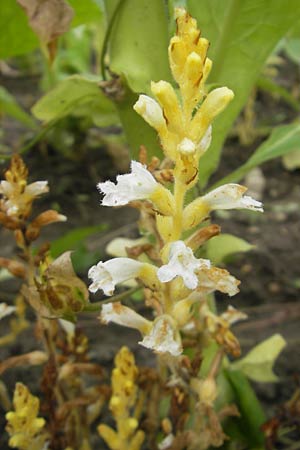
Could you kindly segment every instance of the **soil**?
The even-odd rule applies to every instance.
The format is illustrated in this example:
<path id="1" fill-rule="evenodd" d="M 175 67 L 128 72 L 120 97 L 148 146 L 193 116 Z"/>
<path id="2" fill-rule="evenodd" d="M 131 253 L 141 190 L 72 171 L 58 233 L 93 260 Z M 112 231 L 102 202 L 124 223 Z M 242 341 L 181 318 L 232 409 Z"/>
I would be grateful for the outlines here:
<path id="1" fill-rule="evenodd" d="M 246 240 L 255 246 L 250 252 L 238 255 L 229 261 L 226 268 L 241 281 L 241 292 L 230 301 L 235 306 L 249 315 L 249 320 L 236 326 L 235 331 L 240 340 L 244 353 L 262 340 L 275 333 L 280 333 L 287 340 L 287 346 L 278 359 L 275 368 L 279 378 L 279 383 L 256 384 L 255 389 L 269 417 L 274 415 L 279 405 L 289 399 L 300 382 L 300 338 L 299 334 L 300 314 L 300 170 L 287 171 L 279 159 L 263 165 L 259 174 L 260 194 L 265 206 L 265 214 L 237 211 L 215 214 L 214 222 L 220 224 L 223 232 L 233 234 Z M 39 202 L 39 208 L 54 206 L 68 216 L 68 222 L 46 228 L 43 238 L 50 241 L 76 227 L 107 224 L 107 231 L 92 236 L 87 243 L 89 249 L 105 256 L 104 247 L 113 237 L 138 235 L 135 223 L 137 216 L 136 210 L 128 208 L 117 210 L 101 207 L 95 186 L 97 182 L 114 177 L 117 172 L 114 162 L 99 139 L 99 146 L 92 149 L 86 148 L 78 158 L 75 152 L 77 142 L 84 148 L 88 135 L 80 136 L 76 134 L 71 155 L 67 156 L 44 141 L 39 143 L 23 156 L 29 168 L 32 180 L 49 180 L 51 192 L 45 199 Z M 91 344 L 91 359 L 111 368 L 116 350 L 125 342 L 134 351 L 139 365 L 153 364 L 153 356 L 137 344 L 138 336 L 134 331 L 115 326 L 101 327 L 95 315 L 82 314 L 79 323 L 89 337 Z M 289 122 L 297 114 L 285 104 L 263 93 L 258 93 L 255 104 L 256 118 L 253 127 L 259 127 L 261 123 L 273 125 L 279 115 L 283 122 Z M 260 137 L 255 138 L 250 146 L 242 147 L 237 136 L 232 136 L 227 142 L 216 178 L 224 176 L 245 161 L 260 142 Z M 4 77 L 2 81 L 27 109 L 37 96 L 36 80 Z M 26 367 L 7 371 L 2 379 L 11 394 L 17 380 L 34 387 L 40 369 Z M 17 342 L 1 349 L 1 359 L 37 349 L 32 326 L 25 331 Z M 5 144 L 16 150 L 28 134 L 16 121 L 5 118 L 3 122 L 5 133 Z M 9 232 L 3 229 L 0 234 L 1 256 L 14 255 L 15 247 Z M 18 289 L 17 283 L 10 280 L 2 282 L 1 301 L 12 301 Z M 4 450 L 8 449 L 6 433 L 0 433 L 0 448 Z M 221 295 L 216 298 L 221 309 L 230 302 Z M 81 275 L 87 282 L 87 269 Z M 93 301 L 101 297 L 94 296 Z M 3 409 L 0 414 L 3 419 Z"/>

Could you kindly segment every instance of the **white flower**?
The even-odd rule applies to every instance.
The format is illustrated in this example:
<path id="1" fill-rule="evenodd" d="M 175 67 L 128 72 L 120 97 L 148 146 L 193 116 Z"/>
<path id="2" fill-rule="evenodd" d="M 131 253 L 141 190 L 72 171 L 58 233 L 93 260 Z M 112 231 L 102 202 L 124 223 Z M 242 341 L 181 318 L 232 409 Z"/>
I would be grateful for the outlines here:
<path id="1" fill-rule="evenodd" d="M 120 206 L 125 205 L 134 200 L 148 199 L 158 186 L 158 184 L 152 174 L 140 163 L 132 160 L 131 165 L 131 174 L 118 175 L 116 184 L 110 181 L 97 184 L 98 189 L 105 194 L 102 204 L 106 206 Z"/>
<path id="2" fill-rule="evenodd" d="M 158 278 L 162 282 L 168 282 L 172 280 L 178 276 L 182 277 L 184 283 L 187 288 L 191 289 L 195 289 L 198 284 L 198 278 L 195 272 L 202 267 L 210 268 L 210 261 L 203 259 L 196 259 L 193 254 L 192 250 L 188 247 L 187 247 L 183 241 L 176 241 L 171 244 L 170 248 L 169 259 L 169 263 L 160 267 L 157 273 Z"/>
<path id="3" fill-rule="evenodd" d="M 143 334 L 144 334 L 150 331 L 152 325 L 151 322 L 130 308 L 122 305 L 122 304 L 118 302 L 116 303 L 112 303 L 104 304 L 102 307 L 100 318 L 102 322 L 107 323 L 112 322 L 124 326 L 132 328 L 139 330 Z"/>
<path id="4" fill-rule="evenodd" d="M 172 325 L 172 320 L 170 316 L 163 315 L 155 319 L 150 332 L 138 343 L 145 347 L 153 350 L 159 353 L 169 353 L 174 356 L 179 356 L 182 352 L 182 346 L 180 336 L 174 325 Z"/>
<path id="5" fill-rule="evenodd" d="M 222 209 L 241 209 L 243 208 L 263 212 L 263 207 L 262 203 L 256 200 L 249 196 L 243 196 L 247 188 L 238 184 L 230 183 L 219 187 L 210 192 L 201 198 L 201 201 L 208 204 L 211 210 Z"/>
<path id="6" fill-rule="evenodd" d="M 4 318 L 4 317 L 9 315 L 13 313 L 16 309 L 14 306 L 10 306 L 5 303 L 0 303 L 0 319 Z"/>
<path id="7" fill-rule="evenodd" d="M 101 321 L 105 323 L 112 322 L 124 326 L 139 330 L 143 336 L 143 340 L 138 343 L 159 353 L 169 353 L 175 356 L 177 356 L 182 353 L 182 348 L 180 336 L 173 323 L 173 319 L 166 315 L 158 317 L 154 322 L 148 320 L 130 308 L 125 306 L 118 302 L 119 303 L 109 303 L 103 305 L 100 317 Z"/>
<path id="8" fill-rule="evenodd" d="M 141 115 L 148 124 L 157 130 L 161 129 L 161 128 L 166 126 L 166 122 L 163 114 L 162 109 L 158 103 L 152 98 L 145 95 L 140 95 L 138 100 L 133 107 L 137 113 Z"/>
<path id="9" fill-rule="evenodd" d="M 105 295 L 110 296 L 113 294 L 116 284 L 121 283 L 131 278 L 134 278 L 138 276 L 140 271 L 145 265 L 145 264 L 135 260 L 128 258 L 116 258 L 104 262 L 100 261 L 98 264 L 93 266 L 89 269 L 88 276 L 94 282 L 89 286 L 89 290 L 94 293 L 99 289 L 102 289 Z"/>

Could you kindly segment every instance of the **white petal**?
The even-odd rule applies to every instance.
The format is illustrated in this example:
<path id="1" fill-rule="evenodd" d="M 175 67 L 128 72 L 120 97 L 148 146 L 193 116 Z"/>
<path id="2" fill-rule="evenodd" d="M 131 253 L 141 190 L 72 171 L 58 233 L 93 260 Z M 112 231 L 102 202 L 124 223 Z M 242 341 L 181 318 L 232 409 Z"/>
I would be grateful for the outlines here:
<path id="1" fill-rule="evenodd" d="M 168 434 L 158 445 L 158 449 L 161 450 L 167 450 L 172 444 L 174 440 L 174 435 L 172 434 Z"/>
<path id="2" fill-rule="evenodd" d="M 153 350 L 159 353 L 169 353 L 174 356 L 179 356 L 182 352 L 182 346 L 179 334 L 172 326 L 169 320 L 168 320 L 163 316 L 159 316 L 154 322 L 150 333 L 145 336 L 143 340 L 138 343 L 145 347 Z"/>
<path id="3" fill-rule="evenodd" d="M 38 181 L 28 185 L 25 189 L 25 193 L 32 197 L 33 197 L 49 192 L 48 181 Z"/>
<path id="4" fill-rule="evenodd" d="M 215 189 L 202 197 L 202 201 L 209 204 L 211 210 L 220 209 L 242 209 L 242 208 L 255 210 L 263 212 L 262 203 L 248 196 L 243 196 L 247 188 L 238 184 L 230 183 L 231 184 L 226 184 Z"/>
<path id="5" fill-rule="evenodd" d="M 116 284 L 121 283 L 129 279 L 137 277 L 144 264 L 129 258 L 116 258 L 104 262 L 100 261 L 97 265 L 91 267 L 88 273 L 88 277 L 94 282 L 89 286 L 89 290 L 94 293 L 99 289 L 103 290 L 104 294 L 108 296 L 112 295 L 114 291 Z"/>
<path id="6" fill-rule="evenodd" d="M 212 126 L 210 125 L 198 145 L 197 148 L 201 153 L 202 154 L 206 152 L 206 151 L 210 146 L 212 138 Z"/>
<path id="7" fill-rule="evenodd" d="M 191 249 L 185 245 L 184 241 L 176 241 L 171 244 L 170 248 L 169 259 L 169 263 L 159 268 L 157 274 L 158 277 L 161 282 L 166 282 L 170 281 L 176 277 L 181 276 L 186 287 L 190 289 L 195 289 L 198 284 L 198 276 L 194 273 L 202 267 L 210 268 L 210 263 L 208 260 L 200 259 L 195 258 Z"/>
<path id="8" fill-rule="evenodd" d="M 13 193 L 14 189 L 14 188 L 13 184 L 5 180 L 2 180 L 0 183 L 0 193 L 7 197 L 8 197 Z"/>
<path id="9" fill-rule="evenodd" d="M 118 302 L 119 303 L 113 303 L 103 304 L 100 317 L 102 322 L 106 323 L 111 322 L 124 326 L 132 328 L 137 329 L 143 334 L 147 332 L 151 329 L 151 322 L 147 320 L 142 316 L 130 308 L 125 306 Z"/>
<path id="10" fill-rule="evenodd" d="M 133 107 L 138 114 L 140 114 L 149 125 L 156 129 L 160 129 L 160 128 L 165 126 L 166 122 L 161 108 L 159 104 L 152 98 L 145 95 L 140 95 L 138 100 Z"/>
<path id="11" fill-rule="evenodd" d="M 4 318 L 4 317 L 9 315 L 13 313 L 16 309 L 14 306 L 10 306 L 5 303 L 0 303 L 0 319 Z"/>
<path id="12" fill-rule="evenodd" d="M 143 165 L 136 161 L 132 161 L 131 166 L 131 174 L 118 175 L 116 184 L 110 181 L 97 184 L 98 189 L 105 194 L 102 204 L 106 206 L 122 206 L 134 200 L 149 198 L 158 185 L 155 179 L 152 175 Z"/>

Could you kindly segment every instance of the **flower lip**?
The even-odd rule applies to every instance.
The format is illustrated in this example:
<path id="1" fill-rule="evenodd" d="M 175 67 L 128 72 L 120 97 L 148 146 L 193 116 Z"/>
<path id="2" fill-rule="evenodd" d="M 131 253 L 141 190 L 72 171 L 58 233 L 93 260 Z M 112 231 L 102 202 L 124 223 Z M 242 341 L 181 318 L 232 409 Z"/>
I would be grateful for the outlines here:
<path id="1" fill-rule="evenodd" d="M 178 276 L 182 277 L 185 286 L 190 289 L 195 289 L 198 284 L 198 278 L 195 272 L 202 267 L 210 268 L 210 261 L 208 260 L 195 258 L 191 249 L 186 246 L 184 242 L 179 240 L 172 243 L 170 247 L 169 258 L 168 264 L 162 266 L 158 269 L 157 274 L 158 277 L 161 282 L 169 282 Z"/>
<path id="2" fill-rule="evenodd" d="M 165 119 L 163 115 L 162 109 L 158 103 L 152 98 L 146 95 L 140 95 L 138 100 L 133 107 L 136 112 L 141 115 L 148 124 L 154 128 L 158 130 L 166 125 Z"/>
<path id="3" fill-rule="evenodd" d="M 201 198 L 201 200 L 209 205 L 211 210 L 220 209 L 248 209 L 263 212 L 263 204 L 249 196 L 242 195 L 246 192 L 247 188 L 241 185 L 233 183 L 229 183 L 221 186 L 213 190 Z"/>
<path id="4" fill-rule="evenodd" d="M 169 353 L 174 356 L 179 356 L 182 352 L 182 346 L 180 337 L 178 332 L 176 332 L 176 327 L 172 323 L 172 318 L 166 315 L 162 315 L 155 319 L 151 331 L 147 334 L 145 336 L 143 340 L 138 343 L 147 348 L 151 349 L 159 353 Z"/>
<path id="5" fill-rule="evenodd" d="M 129 279 L 137 277 L 144 264 L 138 261 L 132 260 L 134 259 L 120 257 L 109 260 L 105 262 L 100 261 L 97 265 L 92 266 L 89 270 L 88 275 L 89 278 L 92 279 L 92 283 L 89 287 L 90 292 L 95 293 L 99 289 L 103 290 L 105 295 L 110 296 L 113 294 L 116 284 L 120 283 Z"/>
<path id="6" fill-rule="evenodd" d="M 103 305 L 102 308 L 100 318 L 102 322 L 106 323 L 111 322 L 124 326 L 132 328 L 137 329 L 142 333 L 145 333 L 149 331 L 151 327 L 151 322 L 130 308 L 125 306 L 118 302 L 116 303 L 108 303 Z"/>
<path id="7" fill-rule="evenodd" d="M 158 185 L 155 179 L 149 171 L 140 163 L 136 161 L 131 161 L 131 174 L 118 175 L 116 184 L 110 181 L 97 184 L 97 188 L 105 195 L 102 201 L 102 205 L 107 206 L 123 206 L 134 200 L 140 200 L 149 198 Z"/>

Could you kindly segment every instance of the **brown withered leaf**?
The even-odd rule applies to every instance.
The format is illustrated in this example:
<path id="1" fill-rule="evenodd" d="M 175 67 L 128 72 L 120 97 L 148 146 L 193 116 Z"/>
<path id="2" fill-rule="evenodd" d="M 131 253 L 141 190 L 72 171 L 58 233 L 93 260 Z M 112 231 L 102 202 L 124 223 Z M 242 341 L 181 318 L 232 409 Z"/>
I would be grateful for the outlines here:
<path id="1" fill-rule="evenodd" d="M 68 30 L 74 14 L 73 10 L 69 4 L 63 0 L 16 0 L 23 9 L 28 17 L 30 26 L 44 44 L 48 44 L 54 41 L 58 37 Z"/>
<path id="2" fill-rule="evenodd" d="M 50 279 L 55 279 L 56 283 L 60 283 L 63 285 L 67 285 L 71 286 L 73 290 L 78 290 L 80 291 L 84 301 L 88 301 L 89 295 L 88 290 L 85 284 L 82 280 L 78 278 L 73 268 L 71 257 L 71 251 L 67 251 L 54 260 L 50 265 L 46 272 L 47 277 Z"/>
<path id="3" fill-rule="evenodd" d="M 18 366 L 29 365 L 39 365 L 43 364 L 47 361 L 48 357 L 46 353 L 41 351 L 34 351 L 29 353 L 21 355 L 11 357 L 5 360 L 0 363 L 0 374 L 1 374 L 8 369 L 14 368 Z"/>
<path id="4" fill-rule="evenodd" d="M 29 287 L 25 285 L 23 285 L 21 289 L 21 292 L 24 297 L 35 311 L 43 317 L 48 318 L 55 318 L 55 317 L 44 303 L 42 303 L 40 296 L 36 288 L 37 287 L 31 286 Z"/>

